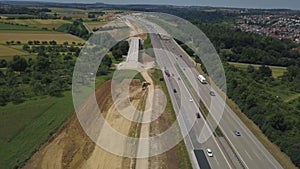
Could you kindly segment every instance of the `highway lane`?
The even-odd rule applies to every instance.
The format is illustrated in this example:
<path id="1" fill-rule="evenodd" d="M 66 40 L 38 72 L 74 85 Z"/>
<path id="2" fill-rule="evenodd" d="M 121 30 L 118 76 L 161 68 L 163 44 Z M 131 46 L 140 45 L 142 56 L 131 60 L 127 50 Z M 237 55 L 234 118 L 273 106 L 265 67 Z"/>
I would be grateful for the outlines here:
<path id="1" fill-rule="evenodd" d="M 251 169 L 254 168 L 282 168 L 281 166 L 274 158 L 257 139 L 235 114 L 226 103 L 223 116 L 220 122 L 220 127 L 222 130 L 224 135 L 228 138 L 229 142 L 240 158 L 246 167 Z M 210 108 L 212 100 L 210 99 L 216 99 L 216 101 L 221 103 L 220 97 L 215 97 L 211 98 L 209 94 L 211 88 L 208 84 L 206 85 L 202 84 L 198 81 L 195 85 L 194 80 L 198 75 L 198 71 L 194 67 L 190 70 L 185 61 L 179 58 L 176 62 L 182 67 L 186 67 L 185 75 L 193 85 L 192 85 L 197 92 L 199 92 L 199 96 L 203 101 L 206 107 Z M 176 43 L 176 42 L 170 40 L 169 42 L 163 41 L 164 45 L 167 46 L 167 50 L 170 50 L 177 57 L 181 55 L 184 57 L 189 57 L 186 53 L 182 51 Z M 235 129 L 241 131 L 241 136 L 239 137 L 234 134 Z M 213 108 L 219 108 L 214 105 Z M 174 61 L 175 60 L 174 56 L 172 57 Z M 217 95 L 219 93 L 215 92 Z"/>
<path id="2" fill-rule="evenodd" d="M 172 75 L 170 78 L 165 76 L 167 85 L 171 96 L 175 95 L 177 107 L 180 107 L 179 114 L 183 116 L 185 128 L 192 128 L 188 135 L 189 139 L 193 146 L 191 147 L 194 149 L 204 149 L 205 152 L 207 148 L 212 148 L 214 155 L 214 157 L 207 157 L 212 168 L 232 168 L 230 163 L 227 159 L 217 140 L 212 136 L 207 141 L 202 144 L 198 143 L 198 136 L 201 131 L 203 127 L 209 128 L 205 121 L 202 115 L 202 119 L 197 119 L 195 125 L 194 123 L 196 116 L 196 112 L 199 112 L 199 108 L 195 103 L 190 101 L 191 95 L 185 85 L 181 80 L 178 80 L 178 76 L 182 80 L 182 78 L 178 72 L 175 67 L 175 63 L 170 60 L 170 53 L 164 51 L 158 50 L 163 48 L 157 35 L 151 35 L 152 43 L 157 61 L 161 68 L 167 68 Z M 178 92 L 176 93 L 172 95 L 174 87 Z M 206 133 L 209 134 L 213 133 Z"/>

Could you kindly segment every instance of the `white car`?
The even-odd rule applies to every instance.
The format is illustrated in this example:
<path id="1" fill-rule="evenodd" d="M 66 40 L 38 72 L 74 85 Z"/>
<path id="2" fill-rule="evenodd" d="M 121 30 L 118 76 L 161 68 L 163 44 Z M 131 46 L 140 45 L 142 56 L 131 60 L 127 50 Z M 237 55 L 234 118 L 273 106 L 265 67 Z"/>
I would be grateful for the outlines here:
<path id="1" fill-rule="evenodd" d="M 190 98 L 189 101 L 192 102 L 193 102 L 193 98 Z"/>
<path id="2" fill-rule="evenodd" d="M 209 157 L 213 157 L 213 155 L 212 150 L 208 148 L 209 149 L 205 149 L 207 150 L 207 154 Z"/>

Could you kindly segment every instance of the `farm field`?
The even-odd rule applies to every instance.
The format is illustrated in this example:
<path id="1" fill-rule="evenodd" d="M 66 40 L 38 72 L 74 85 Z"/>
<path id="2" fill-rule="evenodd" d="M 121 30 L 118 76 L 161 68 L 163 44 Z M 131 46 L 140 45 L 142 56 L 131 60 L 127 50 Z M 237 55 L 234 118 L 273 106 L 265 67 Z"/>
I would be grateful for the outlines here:
<path id="1" fill-rule="evenodd" d="M 99 28 L 105 25 L 106 23 L 107 25 L 107 22 L 103 22 L 97 21 L 99 22 L 85 22 L 85 23 L 89 28 L 91 30 L 95 28 Z"/>
<path id="2" fill-rule="evenodd" d="M 20 56 L 24 55 L 28 55 L 28 53 L 24 52 L 21 51 L 7 46 L 1 45 L 0 46 L 0 57 L 1 59 L 5 58 L 3 59 L 9 59 L 6 57 L 10 57 L 16 55 L 20 55 Z"/>
<path id="3" fill-rule="evenodd" d="M 33 28 L 19 25 L 15 25 L 4 23 L 0 23 L 0 31 L 5 30 L 13 30 L 28 31 L 38 31 L 42 29 L 37 28 Z M 3 22 L 2 19 L 0 22 Z"/>
<path id="4" fill-rule="evenodd" d="M 272 76 L 275 78 L 277 78 L 283 75 L 287 70 L 287 68 L 285 67 L 269 66 L 272 71 Z M 251 64 L 241 63 L 231 62 L 227 62 L 230 64 L 234 65 L 234 66 L 243 70 L 246 70 L 249 65 L 251 65 L 255 67 L 253 68 L 257 68 L 263 65 Z M 266 66 L 268 66 L 267 64 Z"/>
<path id="5" fill-rule="evenodd" d="M 44 96 L 33 98 L 17 105 L 11 104 L 11 103 L 3 107 L 0 107 L 0 150 L 1 148 L 0 155 L 1 158 L 0 169 L 12 168 L 24 165 L 25 161 L 31 157 L 35 151 L 37 151 L 39 147 L 49 139 L 66 120 L 70 118 L 74 110 L 71 91 L 66 91 L 62 97 L 56 97 Z M 111 80 L 112 72 L 107 75 L 96 78 L 95 85 L 97 87 L 101 85 L 109 79 Z"/>
<path id="6" fill-rule="evenodd" d="M 32 41 L 36 40 L 41 41 L 49 41 L 54 40 L 58 43 L 60 44 L 66 41 L 71 42 L 76 42 L 76 43 L 80 42 L 84 42 L 84 40 L 83 40 L 78 37 L 68 34 L 58 32 L 50 31 L 0 31 L 0 44 L 4 44 L 8 41 L 19 41 L 22 43 L 27 43 L 28 41 Z"/>
<path id="7" fill-rule="evenodd" d="M 7 23 L 11 23 L 23 25 L 28 25 L 29 27 L 40 28 L 44 28 L 51 29 L 55 28 L 55 29 L 59 27 L 64 24 L 68 23 L 72 23 L 70 21 L 55 19 L 22 19 L 16 19 L 12 20 L 1 20 L 0 22 Z"/>
<path id="8" fill-rule="evenodd" d="M 86 11 L 81 9 L 69 8 L 49 8 L 51 11 L 51 13 L 64 14 L 81 14 L 86 13 Z"/>

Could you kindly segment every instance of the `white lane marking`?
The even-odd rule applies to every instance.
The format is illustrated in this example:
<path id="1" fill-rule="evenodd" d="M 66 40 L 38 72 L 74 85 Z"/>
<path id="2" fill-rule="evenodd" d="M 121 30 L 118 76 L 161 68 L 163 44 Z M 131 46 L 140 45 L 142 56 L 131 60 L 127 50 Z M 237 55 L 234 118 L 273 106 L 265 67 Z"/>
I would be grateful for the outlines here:
<path id="1" fill-rule="evenodd" d="M 253 159 L 249 153 L 245 150 L 245 152 L 250 159 L 253 160 Z"/>
<path id="2" fill-rule="evenodd" d="M 212 157 L 209 158 L 214 158 L 218 166 L 220 166 L 220 165 L 216 156 Z"/>
<path id="3" fill-rule="evenodd" d="M 253 152 L 258 159 L 260 159 L 259 155 L 255 152 L 257 151 L 253 151 Z"/>

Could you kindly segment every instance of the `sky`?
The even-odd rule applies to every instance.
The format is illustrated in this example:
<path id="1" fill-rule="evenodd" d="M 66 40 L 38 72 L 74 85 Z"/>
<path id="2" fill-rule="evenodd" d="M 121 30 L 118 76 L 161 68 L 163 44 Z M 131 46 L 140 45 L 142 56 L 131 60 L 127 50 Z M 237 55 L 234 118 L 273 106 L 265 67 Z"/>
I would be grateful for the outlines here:
<path id="1" fill-rule="evenodd" d="M 99 2 L 111 4 L 162 4 L 192 6 L 207 6 L 228 7 L 232 7 L 253 8 L 278 8 L 293 9 L 300 10 L 300 0 L 46 0 L 43 1 L 53 2 L 62 2 L 89 3 Z M 44 0 L 32 0 L 33 1 L 42 1 Z M 21 0 L 19 1 L 25 1 L 25 0 Z"/>

